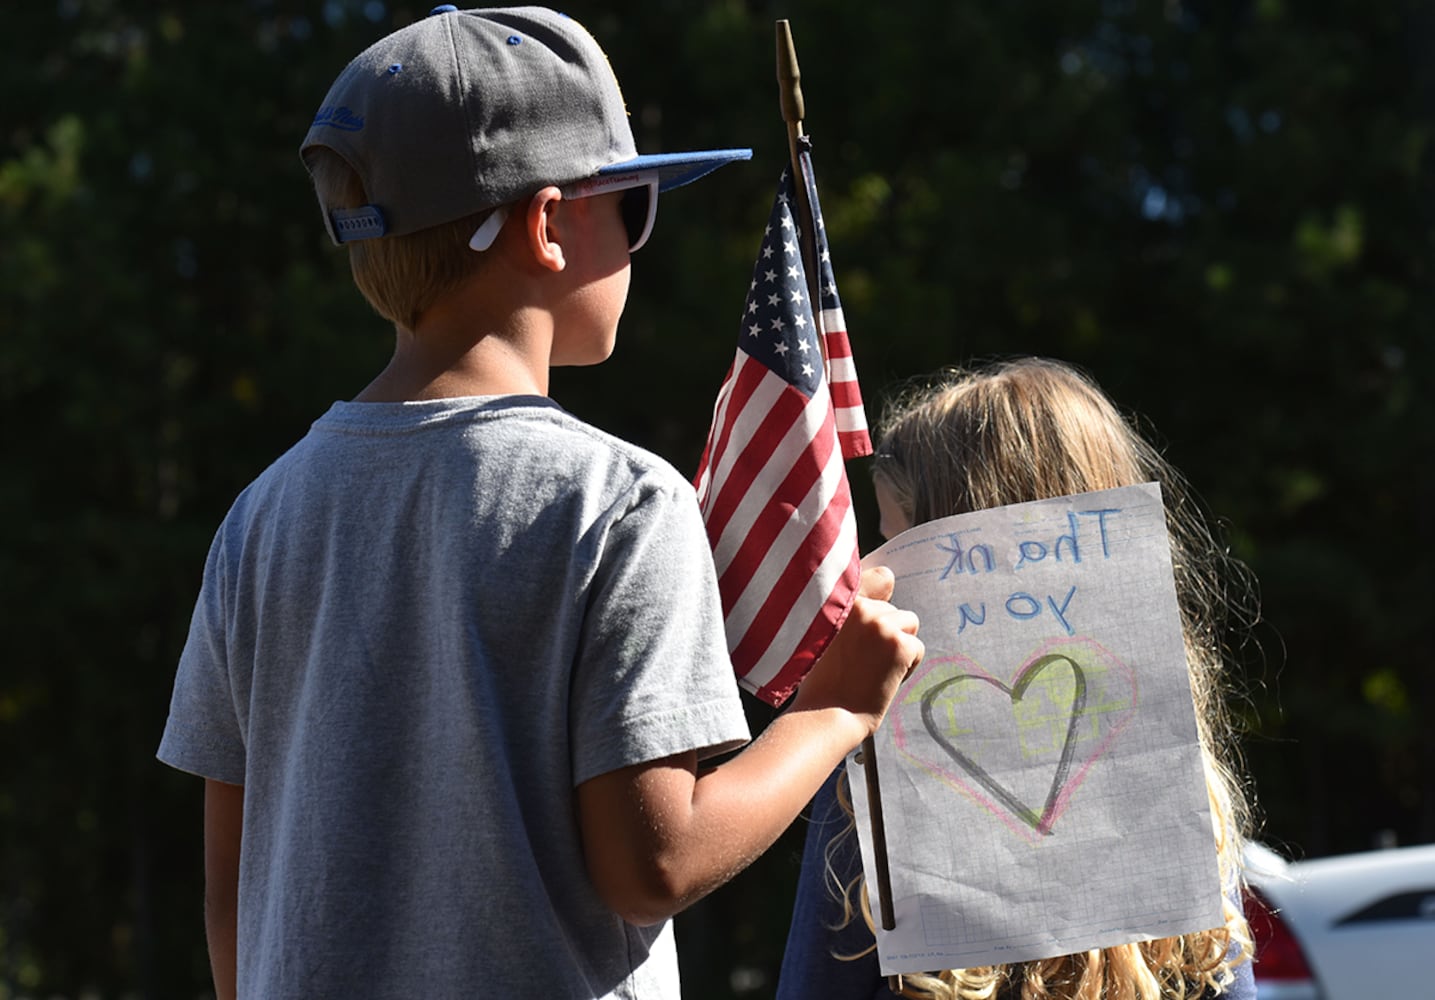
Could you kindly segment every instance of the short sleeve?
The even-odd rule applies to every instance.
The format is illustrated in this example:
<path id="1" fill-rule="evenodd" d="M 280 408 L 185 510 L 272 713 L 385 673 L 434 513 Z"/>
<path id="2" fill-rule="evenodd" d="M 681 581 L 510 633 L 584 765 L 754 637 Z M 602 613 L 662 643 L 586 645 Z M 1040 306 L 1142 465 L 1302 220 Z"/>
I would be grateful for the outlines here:
<path id="1" fill-rule="evenodd" d="M 223 527 L 210 549 L 199 595 L 176 675 L 168 718 L 157 754 L 158 759 L 172 767 L 211 779 L 242 786 L 245 779 L 245 743 L 228 665 L 224 602 L 226 591 Z"/>
<path id="2" fill-rule="evenodd" d="M 570 721 L 574 785 L 619 768 L 696 749 L 703 758 L 746 743 L 749 733 L 727 648 L 711 554 L 691 487 L 673 474 L 674 483 L 643 481 L 624 509 L 610 519 L 601 542 L 584 612 L 584 622 L 571 693 Z"/>

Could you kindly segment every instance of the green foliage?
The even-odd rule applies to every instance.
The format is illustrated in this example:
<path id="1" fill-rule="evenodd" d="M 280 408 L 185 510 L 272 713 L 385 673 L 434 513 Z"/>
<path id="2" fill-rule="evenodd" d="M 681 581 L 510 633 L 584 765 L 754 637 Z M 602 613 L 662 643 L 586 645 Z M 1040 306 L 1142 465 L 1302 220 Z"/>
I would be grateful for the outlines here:
<path id="1" fill-rule="evenodd" d="M 1432 400 L 1432 71 L 1421 47 L 1435 28 L 1429 3 L 1094 2 L 860 4 L 854 1 L 582 3 L 566 5 L 604 41 L 624 87 L 642 151 L 752 145 L 755 160 L 664 198 L 652 246 L 634 260 L 634 288 L 613 364 L 555 375 L 554 396 L 581 416 L 695 469 L 773 187 L 788 151 L 773 78 L 774 19 L 791 19 L 832 249 L 871 417 L 886 390 L 910 375 L 993 354 L 1046 353 L 1086 366 L 1122 405 L 1151 423 L 1259 575 L 1266 618 L 1241 678 L 1248 756 L 1271 838 L 1317 853 L 1367 847 L 1386 828 L 1403 841 L 1434 839 L 1435 683 L 1417 653 L 1432 646 L 1427 565 L 1435 551 Z M 350 285 L 342 256 L 326 243 L 296 148 L 332 77 L 357 50 L 429 6 L 371 2 L 128 5 L 106 0 L 15 5 L 6 28 L 28 46 L 0 71 L 0 386 L 9 474 L 0 478 L 0 640 L 0 995 L 198 996 L 208 979 L 200 922 L 199 783 L 152 760 L 208 541 L 232 497 L 336 398 L 353 394 L 386 359 L 391 336 Z M 694 998 L 769 995 L 784 935 L 801 823 L 758 866 L 679 920 L 688 991 Z M 875 539 L 875 514 L 860 463 L 852 468 L 865 538 Z"/>

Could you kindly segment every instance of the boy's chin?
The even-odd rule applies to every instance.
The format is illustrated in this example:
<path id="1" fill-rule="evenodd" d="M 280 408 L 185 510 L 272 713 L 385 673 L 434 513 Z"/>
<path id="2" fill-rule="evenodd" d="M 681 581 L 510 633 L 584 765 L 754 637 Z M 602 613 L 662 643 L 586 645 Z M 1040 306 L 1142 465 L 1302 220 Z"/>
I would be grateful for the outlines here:
<path id="1" fill-rule="evenodd" d="M 556 353 L 550 359 L 549 368 L 589 367 L 599 365 L 611 358 L 615 345 L 611 340 L 604 344 L 593 344 L 590 349 L 580 351 L 572 350 Z"/>

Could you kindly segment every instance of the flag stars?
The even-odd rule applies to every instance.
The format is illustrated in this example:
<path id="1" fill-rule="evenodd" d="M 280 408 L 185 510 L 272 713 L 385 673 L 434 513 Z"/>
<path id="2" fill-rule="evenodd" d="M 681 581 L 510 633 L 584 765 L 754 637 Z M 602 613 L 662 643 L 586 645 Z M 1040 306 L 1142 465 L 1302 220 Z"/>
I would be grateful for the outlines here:
<path id="1" fill-rule="evenodd" d="M 806 392 L 824 379 L 822 347 L 823 325 L 814 314 L 820 303 L 829 307 L 837 306 L 830 263 L 822 228 L 801 223 L 795 214 L 798 196 L 789 187 L 774 207 L 757 251 L 751 286 L 738 329 L 742 352 L 768 366 L 772 372 Z M 804 250 L 802 242 L 810 232 L 818 237 L 812 251 L 821 260 L 815 282 L 810 288 L 804 279 Z"/>
<path id="2" fill-rule="evenodd" d="M 814 403 L 812 408 L 830 414 L 824 345 L 832 342 L 845 349 L 845 330 L 836 330 L 839 340 L 833 341 L 836 314 L 827 322 L 814 312 L 822 304 L 839 309 L 819 221 L 809 237 L 807 229 L 815 220 L 804 217 L 800 225 L 793 207 L 805 203 L 817 214 L 816 191 L 806 196 L 794 184 L 809 184 L 805 161 L 784 174 L 750 275 L 756 282 L 736 328 L 739 356 L 723 385 L 698 480 L 698 491 L 705 515 L 729 503 L 723 491 L 731 491 L 731 502 L 785 512 L 807 524 L 842 524 L 844 542 L 834 553 L 844 559 L 827 559 L 830 533 L 813 531 L 806 542 L 820 542 L 809 565 L 820 569 L 791 574 L 792 591 L 775 590 L 763 596 L 802 636 L 822 605 L 834 605 L 839 570 L 843 587 L 851 589 L 852 561 L 858 556 L 849 497 L 830 476 L 813 485 L 810 475 L 790 475 L 792 469 L 807 468 L 807 456 L 867 454 L 855 375 L 849 378 L 850 362 L 833 366 L 832 376 L 847 383 L 845 399 L 857 399 L 857 406 L 843 405 L 841 414 L 819 422 L 821 426 L 788 425 L 784 407 L 768 409 L 769 392 L 798 393 Z M 757 683 L 755 661 L 788 643 L 786 635 L 771 638 L 750 632 L 739 648 L 750 657 L 743 662 L 733 657 L 738 677 Z M 713 539 L 715 546 L 741 546 L 747 525 L 738 517 Z M 770 454 L 774 438 L 805 452 L 802 459 L 775 461 Z M 793 682 L 785 672 L 756 689 L 761 699 Z M 763 466 L 756 477 L 727 474 L 752 458 Z M 729 573 L 740 592 L 750 581 Z M 819 269 L 803 280 L 804 263 Z M 858 422 L 856 430 L 844 429 L 852 419 Z M 833 353 L 845 359 L 844 349 Z"/>

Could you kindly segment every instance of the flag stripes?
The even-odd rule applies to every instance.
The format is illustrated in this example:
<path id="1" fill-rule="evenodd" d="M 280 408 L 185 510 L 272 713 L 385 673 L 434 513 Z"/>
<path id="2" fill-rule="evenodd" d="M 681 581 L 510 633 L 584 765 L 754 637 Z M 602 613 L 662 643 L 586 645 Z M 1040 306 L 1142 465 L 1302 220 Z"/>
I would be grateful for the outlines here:
<path id="1" fill-rule="evenodd" d="M 816 234 L 821 267 L 821 303 L 809 302 L 790 172 L 784 172 L 759 252 L 741 322 L 736 353 L 714 405 L 713 419 L 695 483 L 717 570 L 730 651 L 740 684 L 773 706 L 785 701 L 829 642 L 851 607 L 860 573 L 856 526 L 843 459 L 871 453 L 858 383 L 820 222 Z M 810 204 L 818 211 L 804 152 L 803 175 L 808 178 Z"/>

